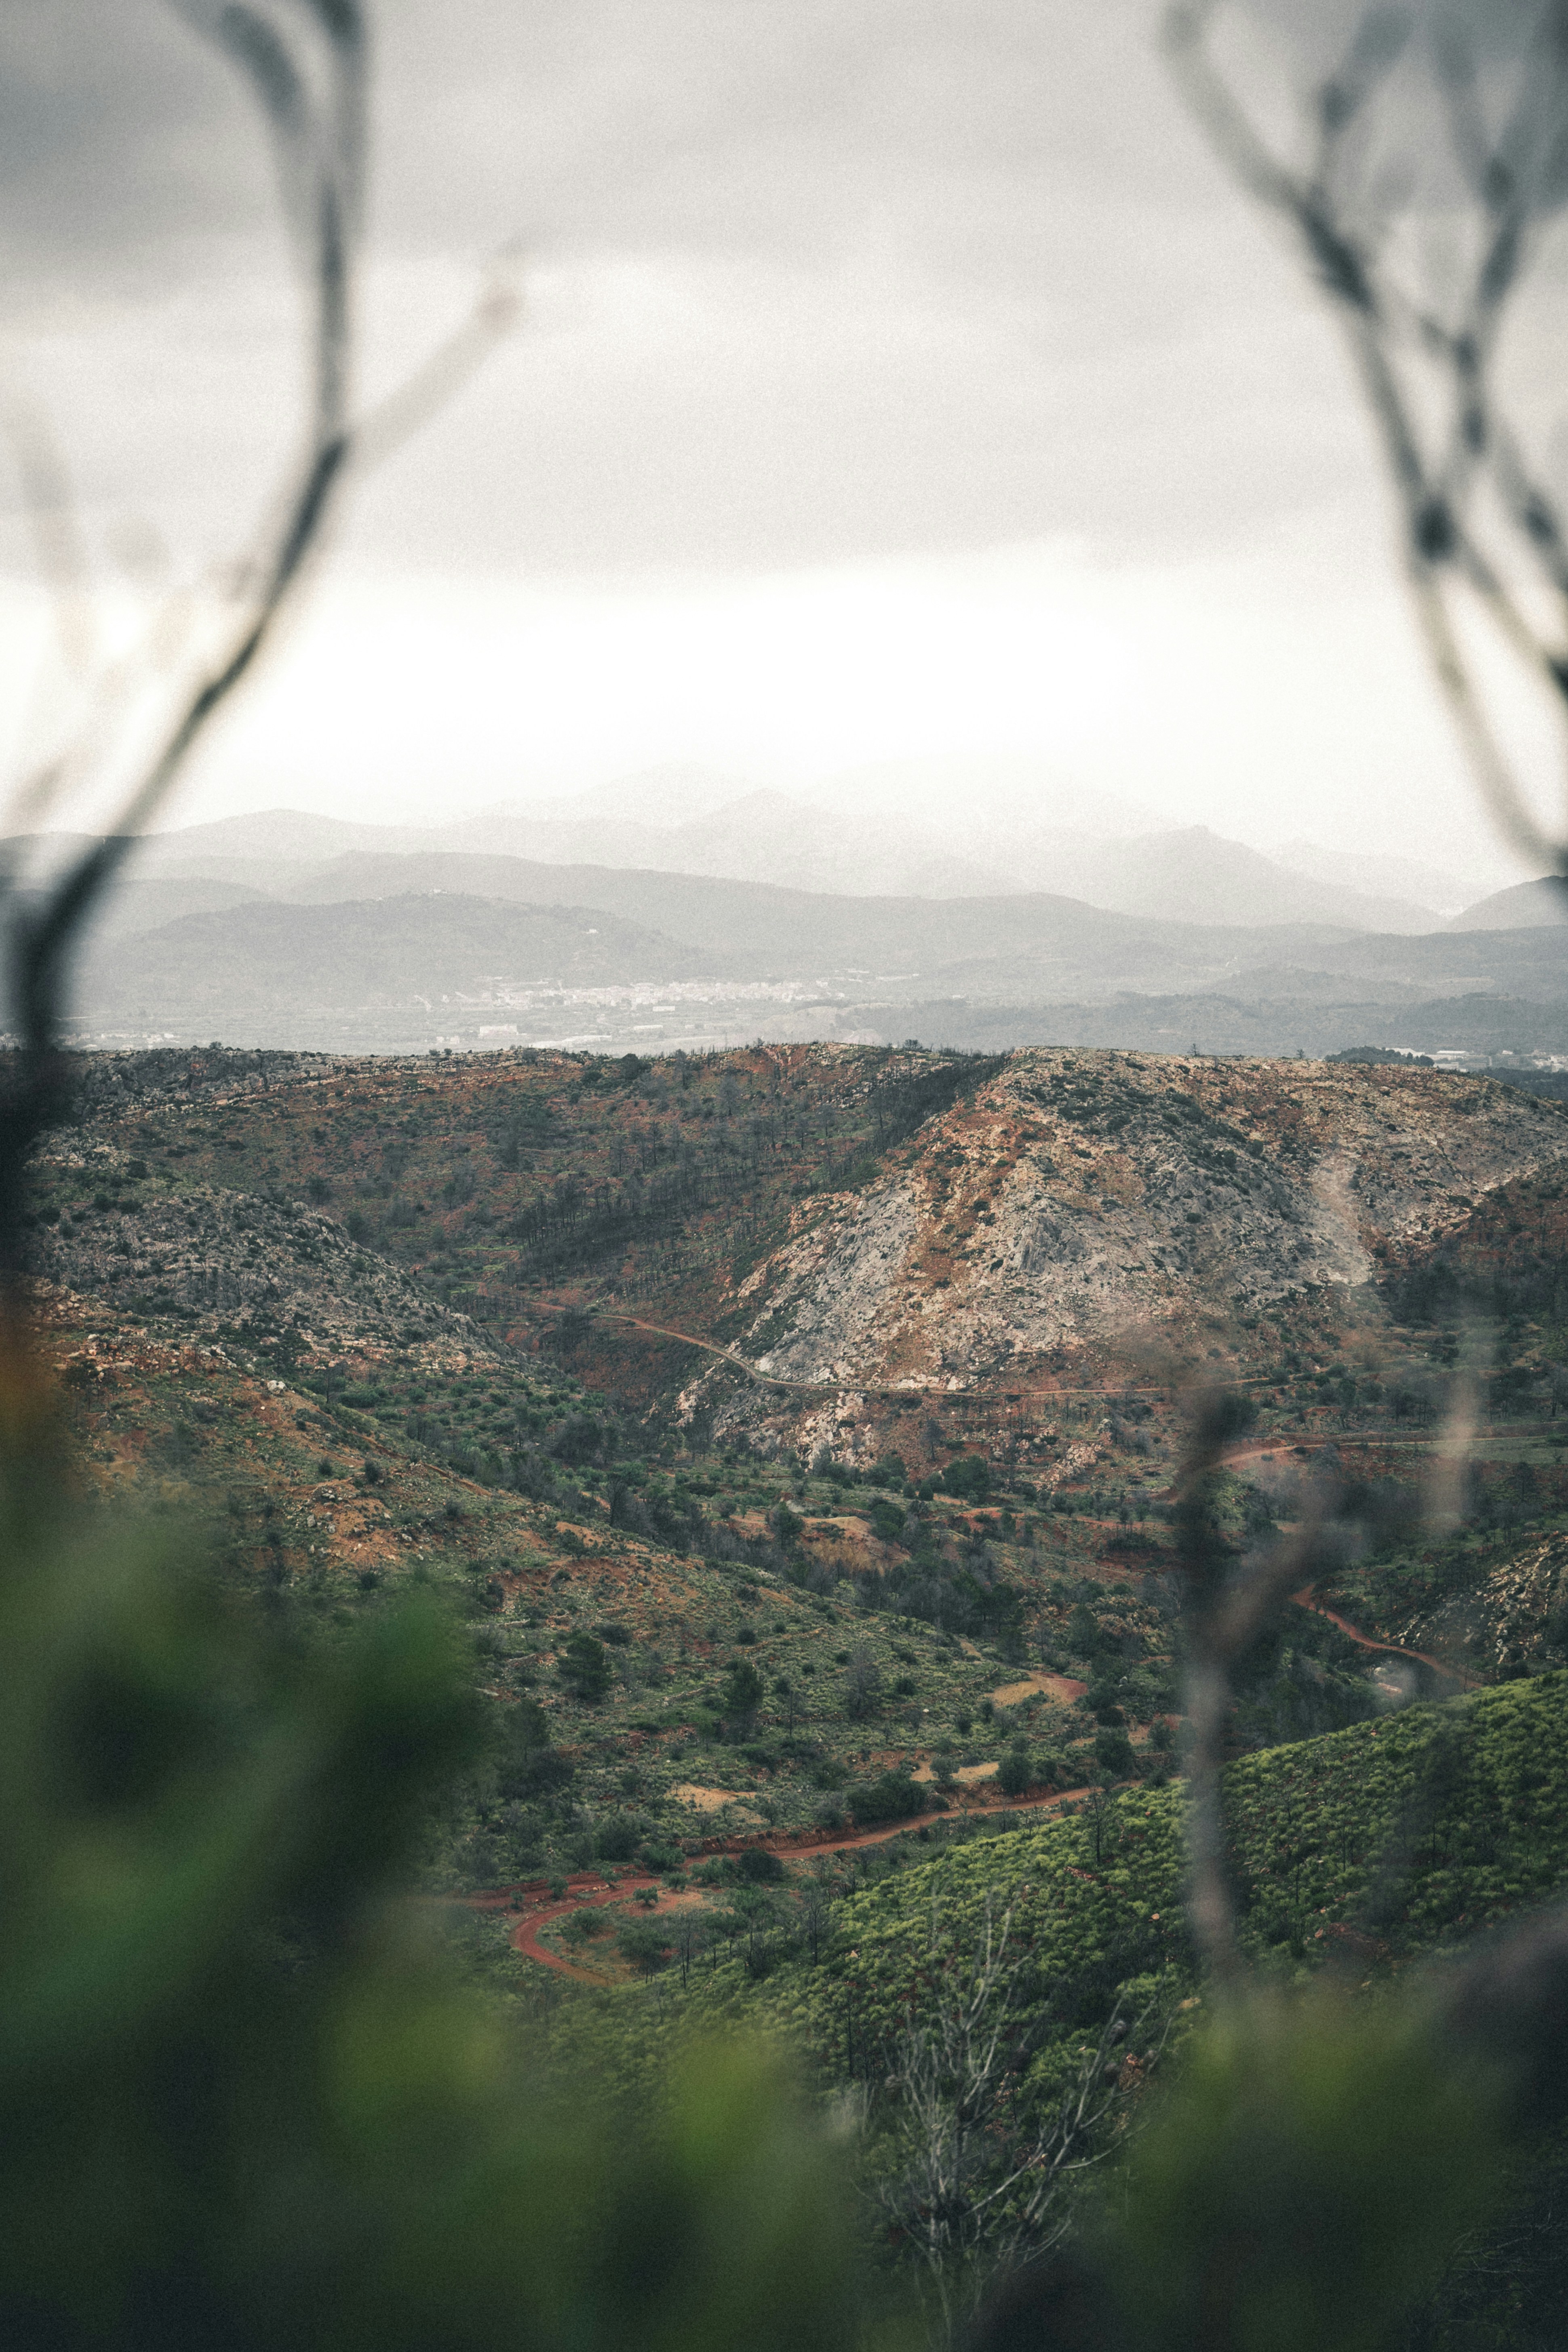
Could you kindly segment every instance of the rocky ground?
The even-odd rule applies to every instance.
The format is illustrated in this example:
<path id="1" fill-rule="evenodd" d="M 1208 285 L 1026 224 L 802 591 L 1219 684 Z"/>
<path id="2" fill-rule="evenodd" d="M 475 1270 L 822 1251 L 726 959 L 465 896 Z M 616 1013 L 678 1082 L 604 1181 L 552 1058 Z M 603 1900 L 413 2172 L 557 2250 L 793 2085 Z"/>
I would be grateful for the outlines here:
<path id="1" fill-rule="evenodd" d="M 100 1297 L 129 1310 L 181 1318 L 214 1337 L 235 1336 L 293 1359 L 300 1353 L 373 1363 L 395 1350 L 416 1362 L 496 1360 L 497 1349 L 467 1317 L 444 1307 L 391 1260 L 352 1241 L 342 1223 L 299 1201 L 273 1200 L 204 1186 L 183 1193 L 143 1193 L 123 1183 L 62 1206 L 52 1200 L 35 1234 L 34 1263 L 45 1279 L 85 1297 Z M 60 1193 L 77 1193 L 79 1174 L 106 1175 L 104 1163 L 69 1156 L 46 1163 L 42 1171 Z"/>
<path id="2" fill-rule="evenodd" d="M 796 1235 L 749 1275 L 740 1295 L 751 1311 L 739 1345 L 762 1368 L 788 1377 L 953 1392 L 1059 1375 L 1088 1352 L 1120 1354 L 1130 1367 L 1152 1348 L 1189 1347 L 1205 1329 L 1227 1335 L 1310 1292 L 1365 1293 L 1385 1258 L 1460 1231 L 1489 1192 L 1568 1160 L 1568 1115 L 1501 1085 L 1411 1069 L 1065 1053 L 1017 1054 L 976 1097 L 926 1124 L 900 1162 L 865 1190 L 800 1215 Z M 754 1391 L 730 1394 L 721 1411 L 735 1424 L 778 1417 L 777 1399 Z M 709 1370 L 691 1386 L 691 1403 L 729 1377 Z M 837 1403 L 806 1414 L 810 1425 L 845 1423 Z"/>

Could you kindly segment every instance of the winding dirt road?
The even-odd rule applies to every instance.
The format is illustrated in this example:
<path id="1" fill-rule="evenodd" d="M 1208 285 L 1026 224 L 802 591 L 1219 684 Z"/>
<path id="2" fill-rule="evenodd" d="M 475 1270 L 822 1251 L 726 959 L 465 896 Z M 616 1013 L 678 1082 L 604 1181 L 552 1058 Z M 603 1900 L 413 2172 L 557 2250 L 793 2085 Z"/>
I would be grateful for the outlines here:
<path id="1" fill-rule="evenodd" d="M 584 1873 L 568 1881 L 564 1895 L 553 1896 L 545 1882 L 538 1881 L 474 1897 L 478 1907 L 522 1911 L 510 1939 L 515 1948 L 526 1958 L 578 1981 L 603 1983 L 597 1972 L 578 1966 L 540 1942 L 542 1930 L 568 1913 L 625 1902 L 640 1889 L 658 1888 L 663 1896 L 662 1884 L 651 1872 L 631 1871 L 611 1882 L 601 1873 Z M 711 1854 L 759 1849 L 784 1860 L 841 1853 L 890 1840 L 918 1825 L 913 1818 L 838 1836 L 794 1832 L 774 1836 L 715 1842 L 705 1850 Z M 970 1805 L 957 1818 L 982 1816 L 990 1811 L 1047 1811 L 1087 1798 L 1092 1791 L 1086 1788 L 1020 1798 L 998 1806 Z M 646 1906 L 647 1916 L 668 1916 L 690 1899 L 676 1896 Z"/>
<path id="2" fill-rule="evenodd" d="M 612 1881 L 592 1871 L 568 1880 L 564 1895 L 553 1895 L 545 1881 L 530 1882 L 473 1897 L 478 1907 L 521 1912 L 510 1941 L 524 1957 L 573 1979 L 592 1983 L 605 1981 L 595 1971 L 579 1966 L 541 1942 L 542 1930 L 574 1910 L 625 1903 L 640 1890 L 657 1889 L 659 1899 L 645 1907 L 649 1916 L 668 1916 L 691 1898 L 669 1895 L 656 1874 L 646 1871 L 632 1871 Z M 716 1840 L 703 1847 L 706 1854 L 739 1853 L 755 1847 L 782 1860 L 847 1852 L 890 1840 L 915 1826 L 912 1819 L 837 1836 L 798 1832 L 747 1839 Z M 1323 1616 L 1361 1648 L 1414 1661 L 1468 1689 L 1482 1686 L 1479 1679 L 1427 1654 L 1372 1637 L 1319 1599 L 1310 1585 L 1291 1596 L 1293 1603 Z M 1016 1799 L 1006 1805 L 965 1807 L 962 1818 L 1002 1810 L 1047 1811 L 1087 1798 L 1092 1791 L 1086 1788 Z"/>
<path id="3" fill-rule="evenodd" d="M 1431 1655 L 1368 1636 L 1350 1621 L 1316 1598 L 1314 1588 L 1309 1585 L 1291 1596 L 1293 1602 L 1324 1617 L 1360 1647 L 1418 1662 L 1447 1679 L 1456 1682 L 1464 1689 L 1484 1687 L 1481 1679 L 1468 1674 L 1465 1669 L 1451 1665 Z"/>
<path id="4" fill-rule="evenodd" d="M 624 1311 L 596 1306 L 583 1307 L 538 1299 L 529 1301 L 521 1312 L 523 1317 L 536 1313 L 561 1315 L 578 1313 L 604 1321 L 615 1321 L 653 1335 L 668 1338 L 708 1353 L 760 1385 L 812 1395 L 829 1394 L 903 1402 L 927 1396 L 951 1403 L 993 1393 L 984 1387 L 955 1388 L 948 1384 L 887 1386 L 830 1379 L 803 1380 L 769 1372 L 750 1362 L 734 1349 L 675 1328 L 658 1325 Z M 1043 1404 L 1058 1399 L 1103 1399 L 1108 1404 L 1112 1396 L 1163 1396 L 1170 1392 L 1167 1383 L 1142 1387 L 1051 1388 L 1028 1401 Z M 1272 1381 L 1273 1374 L 1238 1376 L 1230 1385 L 1245 1387 Z"/>

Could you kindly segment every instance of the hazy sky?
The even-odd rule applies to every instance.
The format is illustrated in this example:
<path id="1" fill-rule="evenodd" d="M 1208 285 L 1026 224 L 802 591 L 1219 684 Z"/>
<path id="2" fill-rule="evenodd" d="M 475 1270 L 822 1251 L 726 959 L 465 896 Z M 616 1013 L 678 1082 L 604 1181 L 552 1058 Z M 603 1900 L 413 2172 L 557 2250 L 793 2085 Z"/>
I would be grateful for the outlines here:
<path id="1" fill-rule="evenodd" d="M 1381 483 L 1335 334 L 1279 232 L 1238 198 L 1184 117 L 1156 53 L 1144 0 L 387 0 L 376 12 L 374 201 L 363 375 L 374 394 L 460 316 L 486 253 L 516 236 L 528 252 L 528 318 L 480 381 L 357 496 L 307 614 L 192 774 L 182 818 L 280 803 L 404 819 L 555 791 L 668 760 L 697 760 L 758 782 L 809 784 L 871 761 L 1016 752 L 1037 760 L 1041 786 L 1113 791 L 1174 822 L 1203 820 L 1262 844 L 1298 835 L 1503 870 L 1464 785 L 1405 619 Z M 89 540 L 107 570 L 153 525 L 185 571 L 239 546 L 293 440 L 299 389 L 296 305 L 264 137 L 229 68 L 159 0 L 7 0 L 0 15 L 0 233 L 7 379 L 46 407 L 72 461 Z M 1 684 L 18 710 L 37 599 L 10 480 L 0 492 Z"/>

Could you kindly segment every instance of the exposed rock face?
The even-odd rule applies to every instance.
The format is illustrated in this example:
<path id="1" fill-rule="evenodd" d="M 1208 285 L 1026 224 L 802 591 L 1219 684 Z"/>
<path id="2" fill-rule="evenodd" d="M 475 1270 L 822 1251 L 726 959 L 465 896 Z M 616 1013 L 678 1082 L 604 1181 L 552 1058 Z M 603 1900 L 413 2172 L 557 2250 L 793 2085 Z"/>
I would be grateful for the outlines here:
<path id="1" fill-rule="evenodd" d="M 1038 1052 L 1016 1055 L 975 1099 L 926 1123 L 899 1171 L 834 1205 L 752 1275 L 743 1292 L 759 1308 L 741 1351 L 782 1376 L 884 1386 L 965 1386 L 1026 1360 L 1177 1334 L 1205 1317 L 1261 1309 L 1302 1286 L 1368 1285 L 1381 1246 L 1407 1248 L 1459 1226 L 1491 1189 L 1568 1157 L 1568 1115 L 1493 1081 L 1396 1067 L 1174 1059 L 1107 1053 Z M 750 1419 L 764 1401 L 753 1395 L 729 1409 Z"/>
<path id="2" fill-rule="evenodd" d="M 98 1296 L 121 1307 L 182 1315 L 211 1329 L 246 1326 L 258 1332 L 294 1333 L 312 1353 L 378 1356 L 391 1345 L 426 1356 L 494 1355 L 495 1349 L 467 1318 L 446 1310 L 391 1261 L 352 1242 L 342 1225 L 301 1202 L 270 1202 L 245 1193 L 203 1188 L 180 1195 L 153 1195 L 41 1229 L 36 1238 L 35 1266 L 48 1280 L 78 1294 Z"/>
<path id="3" fill-rule="evenodd" d="M 1453 1597 L 1429 1613 L 1416 1615 L 1400 1635 L 1415 1646 L 1465 1661 L 1473 1667 L 1505 1674 L 1533 1661 L 1559 1662 L 1564 1629 L 1561 1618 L 1568 1600 L 1568 1538 L 1555 1533 L 1498 1565 L 1468 1591 Z"/>

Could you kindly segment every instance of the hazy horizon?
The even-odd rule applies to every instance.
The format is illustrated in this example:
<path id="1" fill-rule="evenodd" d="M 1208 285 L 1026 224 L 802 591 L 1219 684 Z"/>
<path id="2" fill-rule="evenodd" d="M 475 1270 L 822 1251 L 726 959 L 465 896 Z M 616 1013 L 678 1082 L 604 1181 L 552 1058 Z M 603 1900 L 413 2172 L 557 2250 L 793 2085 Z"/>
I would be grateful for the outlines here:
<path id="1" fill-rule="evenodd" d="M 1156 827 L 1201 824 L 1264 850 L 1301 836 L 1340 850 L 1421 856 L 1488 887 L 1522 875 L 1478 811 L 1415 641 L 1371 440 L 1331 320 L 1280 236 L 1239 197 L 1187 118 L 1156 50 L 1150 0 L 1085 11 L 1014 0 L 754 8 L 741 21 L 718 0 L 609 0 L 533 10 L 415 0 L 380 22 L 363 383 L 373 399 L 462 314 L 485 258 L 509 238 L 523 247 L 526 318 L 479 381 L 354 496 L 321 579 L 256 686 L 202 751 L 167 824 L 281 805 L 370 821 L 430 823 L 500 802 L 539 803 L 677 761 L 842 806 L 842 778 L 914 761 L 973 773 L 1008 761 L 1041 797 L 1133 802 Z M 122 625 L 162 541 L 174 578 L 226 560 L 244 540 L 297 427 L 297 312 L 263 133 L 231 70 L 160 0 L 18 1 L 0 26 L 0 245 L 20 390 L 50 419 L 75 477 L 84 541 Z M 0 494 L 0 592 L 14 765 L 41 750 L 63 698 L 24 695 L 45 625 L 25 519 L 8 472 Z M 1527 334 L 1519 364 L 1537 404 L 1553 377 Z"/>

